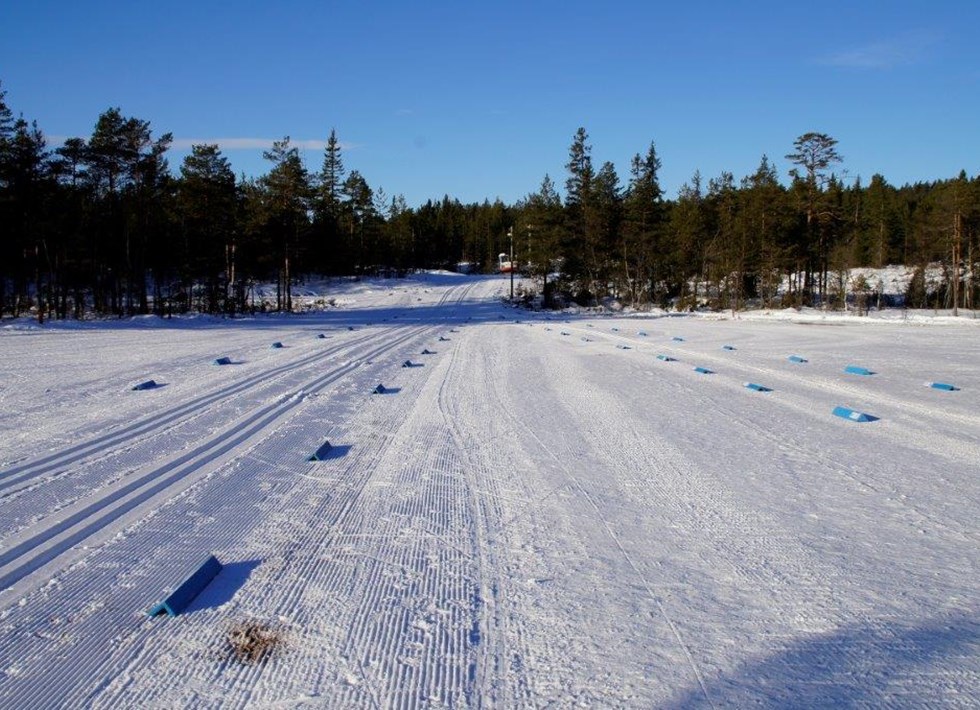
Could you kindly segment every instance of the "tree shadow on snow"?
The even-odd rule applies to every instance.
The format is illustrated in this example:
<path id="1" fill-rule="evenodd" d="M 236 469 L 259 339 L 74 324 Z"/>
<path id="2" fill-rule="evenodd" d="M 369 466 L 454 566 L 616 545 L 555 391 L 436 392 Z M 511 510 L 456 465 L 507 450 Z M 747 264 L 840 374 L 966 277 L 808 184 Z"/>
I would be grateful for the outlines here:
<path id="1" fill-rule="evenodd" d="M 718 706 L 768 708 L 833 708 L 895 704 L 905 706 L 942 705 L 946 702 L 971 704 L 978 701 L 980 690 L 972 689 L 977 695 L 971 698 L 963 697 L 962 690 L 969 687 L 966 678 L 978 672 L 980 649 L 980 623 L 976 616 L 961 615 L 936 620 L 917 626 L 881 622 L 854 626 L 802 639 L 775 655 L 749 662 L 730 675 L 705 681 L 710 703 L 697 683 L 674 697 L 665 707 L 681 709 Z"/>

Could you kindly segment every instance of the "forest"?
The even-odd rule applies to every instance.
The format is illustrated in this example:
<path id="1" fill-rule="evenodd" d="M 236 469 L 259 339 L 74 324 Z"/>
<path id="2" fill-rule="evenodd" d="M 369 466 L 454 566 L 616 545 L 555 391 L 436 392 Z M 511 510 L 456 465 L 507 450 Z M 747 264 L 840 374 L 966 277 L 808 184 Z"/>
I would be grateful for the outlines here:
<path id="1" fill-rule="evenodd" d="M 766 155 L 752 174 L 738 177 L 728 172 L 707 179 L 696 171 L 673 199 L 666 197 L 657 178 L 661 165 L 654 142 L 633 156 L 624 182 L 611 162 L 594 162 L 586 128 L 579 128 L 570 142 L 563 195 L 550 175 L 515 205 L 500 201 L 465 204 L 447 195 L 410 208 L 402 195 L 389 196 L 345 163 L 336 131 L 330 132 L 318 170 L 307 167 L 287 136 L 264 153 L 269 170 L 259 178 L 237 176 L 217 145 L 195 145 L 174 172 L 166 159 L 173 135 L 155 134 L 149 122 L 111 107 L 98 117 L 91 134 L 50 147 L 37 123 L 15 116 L 0 85 L 0 316 L 54 319 L 196 312 L 232 315 L 265 307 L 293 311 L 292 287 L 310 277 L 352 277 L 472 264 L 476 271 L 496 271 L 499 253 L 512 254 L 525 276 L 534 277 L 542 306 L 592 305 L 611 297 L 629 306 L 731 309 L 800 306 L 842 307 L 849 293 L 870 294 L 875 284 L 845 282 L 848 269 L 900 264 L 915 270 L 907 292 L 896 306 L 975 309 L 980 288 L 976 275 L 980 254 L 980 176 L 958 176 L 896 187 L 877 173 L 868 181 L 848 178 L 835 138 L 815 131 L 802 134 L 784 156 L 794 166 L 784 180 Z M 255 285 L 278 283 L 275 304 L 256 302 Z"/>

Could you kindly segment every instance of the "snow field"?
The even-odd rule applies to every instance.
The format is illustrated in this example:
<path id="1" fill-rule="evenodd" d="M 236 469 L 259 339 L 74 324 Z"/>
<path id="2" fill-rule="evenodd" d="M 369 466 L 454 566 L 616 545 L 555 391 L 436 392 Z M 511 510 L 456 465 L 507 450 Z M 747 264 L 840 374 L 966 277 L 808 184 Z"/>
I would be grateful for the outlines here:
<path id="1" fill-rule="evenodd" d="M 351 286 L 336 310 L 290 319 L 0 330 L 0 427 L 0 706 L 363 707 L 767 707 L 852 705 L 969 707 L 980 702 L 980 623 L 978 619 L 980 407 L 974 326 L 806 325 L 784 321 L 575 316 L 549 321 L 500 307 L 507 280 L 433 276 L 419 280 Z M 201 552 L 214 552 L 226 567 L 183 615 L 150 620 L 144 613 Z M 229 657 L 224 638 L 230 626 L 248 618 L 280 631 L 284 645 L 264 664 L 244 665 Z M 862 425 L 830 415 L 840 404 L 882 419 Z M 336 449 L 321 463 L 305 460 L 327 438 Z M 943 392 L 921 386 L 927 379 L 955 383 L 961 391 Z M 166 387 L 130 393 L 129 385 L 152 377 Z M 877 372 L 869 378 L 843 374 L 852 362 Z M 42 373 L 30 367 L 40 352 L 50 366 Z M 773 388 L 764 394 L 743 388 L 747 380 Z M 240 364 L 211 366 L 218 354 Z M 368 394 L 380 382 L 392 393 Z"/>

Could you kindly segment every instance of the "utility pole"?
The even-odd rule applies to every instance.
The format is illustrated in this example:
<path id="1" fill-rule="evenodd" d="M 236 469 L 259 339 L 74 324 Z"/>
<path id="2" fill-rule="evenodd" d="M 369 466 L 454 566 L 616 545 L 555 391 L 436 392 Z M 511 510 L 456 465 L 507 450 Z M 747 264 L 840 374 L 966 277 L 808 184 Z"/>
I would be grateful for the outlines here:
<path id="1" fill-rule="evenodd" d="M 514 256 L 513 233 L 513 227 L 508 228 L 508 235 L 510 242 L 510 299 L 513 303 L 514 295 Z"/>

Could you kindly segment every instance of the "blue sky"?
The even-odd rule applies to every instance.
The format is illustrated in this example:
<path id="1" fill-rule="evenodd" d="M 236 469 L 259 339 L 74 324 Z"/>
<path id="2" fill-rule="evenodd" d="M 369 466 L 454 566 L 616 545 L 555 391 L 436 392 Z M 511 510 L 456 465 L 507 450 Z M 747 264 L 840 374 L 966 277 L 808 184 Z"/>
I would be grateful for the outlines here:
<path id="1" fill-rule="evenodd" d="M 546 172 L 562 187 L 569 144 L 579 125 L 588 131 L 596 165 L 612 160 L 625 185 L 631 156 L 655 142 L 663 164 L 660 179 L 670 198 L 698 169 L 706 181 L 728 169 L 737 179 L 752 172 L 767 153 L 785 180 L 793 139 L 810 130 L 835 136 L 847 175 L 867 182 L 878 171 L 894 184 L 980 174 L 980 50 L 976 43 L 980 2 L 896 2 L 750 3 L 554 2 L 228 2 L 57 2 L 39 0 L 0 9 L 0 79 L 12 110 L 37 121 L 54 145 L 69 136 L 89 137 L 99 114 L 111 106 L 151 123 L 156 135 L 169 131 L 176 137 L 169 159 L 175 172 L 190 142 L 219 142 L 237 173 L 259 176 L 268 170 L 260 148 L 288 134 L 301 147 L 308 169 L 320 169 L 323 142 L 333 127 L 344 145 L 345 166 L 360 171 L 373 188 L 404 195 L 411 207 L 446 194 L 468 202 L 499 197 L 509 204 L 537 189 Z"/>

